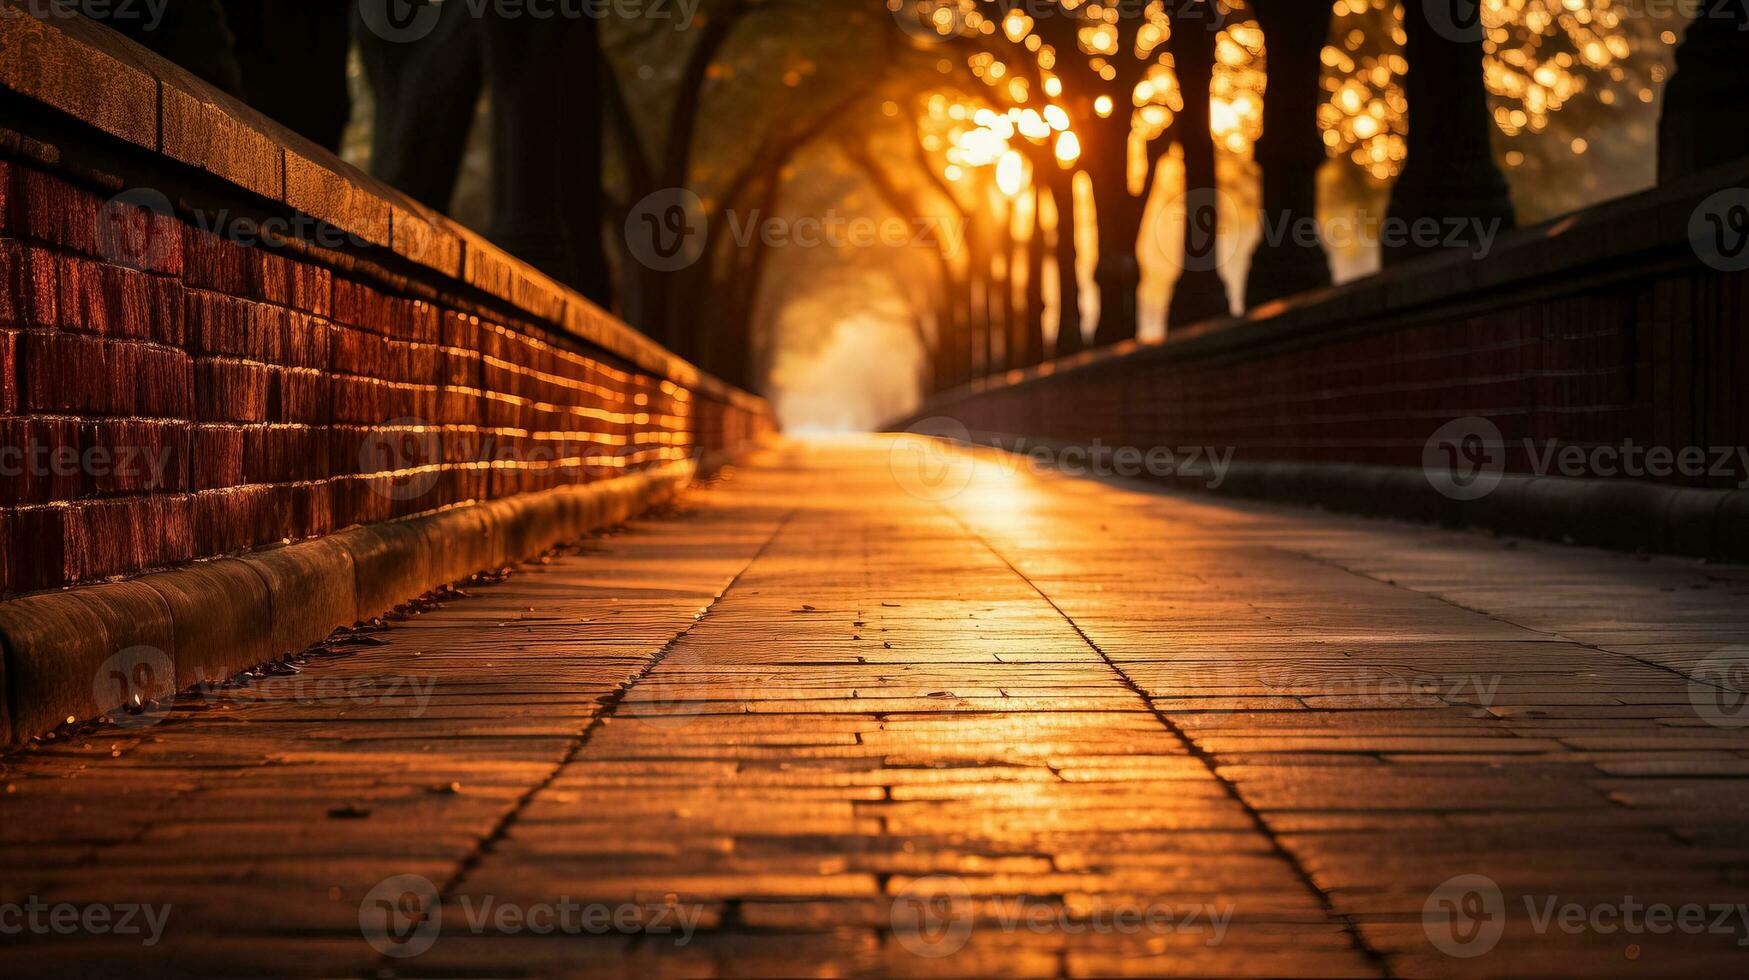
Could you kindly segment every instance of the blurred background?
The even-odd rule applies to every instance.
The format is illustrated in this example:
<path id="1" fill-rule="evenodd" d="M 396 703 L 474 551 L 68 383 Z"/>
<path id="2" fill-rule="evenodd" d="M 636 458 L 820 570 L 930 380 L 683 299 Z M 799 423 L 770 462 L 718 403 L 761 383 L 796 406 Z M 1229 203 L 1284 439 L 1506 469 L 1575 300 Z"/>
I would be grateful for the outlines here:
<path id="1" fill-rule="evenodd" d="M 1317 216 L 1332 280 L 1345 283 L 1381 268 L 1376 226 L 1387 215 L 1407 146 L 1405 5 L 1394 0 L 1335 0 L 1326 19 L 1315 0 L 1120 0 L 621 0 L 596 17 L 519 18 L 516 26 L 492 36 L 495 0 L 316 2 L 331 25 L 350 18 L 348 34 L 324 49 L 345 54 L 344 130 L 333 137 L 298 129 L 542 266 L 713 373 L 768 394 L 791 431 L 862 429 L 903 415 L 931 389 L 1116 340 L 1158 341 L 1173 327 L 1225 311 L 1207 297 L 1174 307 L 1184 276 L 1186 156 L 1213 148 L 1215 193 L 1187 210 L 1209 224 L 1211 263 L 1228 310 L 1258 305 L 1246 286 L 1263 200 L 1258 151 L 1270 81 L 1269 14 L 1282 18 L 1278 44 L 1317 58 L 1316 123 L 1325 162 L 1314 166 Z M 1681 5 L 1621 0 L 1482 0 L 1482 64 L 1494 161 L 1506 177 L 1518 225 L 1532 224 L 1655 184 L 1660 99 L 1687 22 Z M 246 98 L 280 118 L 298 112 L 310 96 L 250 91 L 248 68 L 286 35 L 252 2 L 227 2 Z M 536 163 L 575 192 L 577 207 L 504 218 L 531 154 L 504 151 L 517 138 L 537 146 Z M 1139 227 L 1132 263 L 1101 282 L 1101 239 L 1128 240 L 1099 225 L 1100 203 Z M 971 317 L 992 334 L 957 375 L 938 366 L 944 337 Z M 537 223 L 600 224 L 554 262 Z M 1208 53 L 1213 65 L 1191 77 L 1193 100 L 1207 87 L 1207 142 L 1187 104 L 1179 64 Z M 681 236 L 678 254 L 651 255 L 649 234 Z M 1134 308 L 1101 311 L 1104 296 Z"/>

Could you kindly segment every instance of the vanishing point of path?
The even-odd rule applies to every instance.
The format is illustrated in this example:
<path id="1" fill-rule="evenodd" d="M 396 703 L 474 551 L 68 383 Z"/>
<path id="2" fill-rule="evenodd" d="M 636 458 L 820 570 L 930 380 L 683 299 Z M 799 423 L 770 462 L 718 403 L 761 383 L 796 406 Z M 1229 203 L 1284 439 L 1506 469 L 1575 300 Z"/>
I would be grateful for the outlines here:
<path id="1" fill-rule="evenodd" d="M 45 924 L 0 935 L 0 971 L 9 976 L 199 972 L 305 976 L 790 975 L 1734 975 L 1749 965 L 1749 715 L 1728 687 L 1749 660 L 1749 571 L 1195 498 L 1035 472 L 1015 458 L 964 451 L 908 474 L 889 439 L 779 443 L 653 516 L 316 653 L 289 670 L 6 758 L 0 776 L 0 903 L 37 903 Z M 151 905 L 158 940 L 58 936 L 53 907 Z"/>

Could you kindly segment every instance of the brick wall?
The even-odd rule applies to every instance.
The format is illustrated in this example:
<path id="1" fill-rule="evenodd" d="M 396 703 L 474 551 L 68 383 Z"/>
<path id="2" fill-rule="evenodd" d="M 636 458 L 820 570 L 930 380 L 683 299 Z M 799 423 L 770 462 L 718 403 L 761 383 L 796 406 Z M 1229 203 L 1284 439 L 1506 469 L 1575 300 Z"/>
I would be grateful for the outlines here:
<path id="1" fill-rule="evenodd" d="M 1520 234 L 1481 261 L 1437 261 L 1398 268 L 1372 279 L 1264 309 L 1252 317 L 1188 330 L 1163 343 L 1079 358 L 946 394 L 919 413 L 951 417 L 973 430 L 1115 446 L 1232 447 L 1238 461 L 1373 464 L 1420 468 L 1429 439 L 1445 423 L 1468 416 L 1488 420 L 1500 430 L 1507 473 L 1533 473 L 1533 454 L 1557 446 L 1732 449 L 1749 445 L 1749 304 L 1749 272 L 1721 270 L 1701 260 L 1685 236 L 1697 204 L 1720 186 L 1749 184 L 1741 166 L 1682 188 L 1651 192 Z M 1735 488 L 1749 476 L 1738 457 L 1724 473 L 1643 477 L 1681 486 Z"/>
<path id="2" fill-rule="evenodd" d="M 318 249 L 246 244 L 209 233 L 172 215 L 129 204 L 23 161 L 0 161 L 0 594 L 26 592 L 118 576 L 456 505 L 590 481 L 741 444 L 770 428 L 761 402 L 691 373 L 655 371 L 580 339 L 572 330 L 505 312 L 460 284 L 371 274 L 358 263 L 328 262 Z"/>

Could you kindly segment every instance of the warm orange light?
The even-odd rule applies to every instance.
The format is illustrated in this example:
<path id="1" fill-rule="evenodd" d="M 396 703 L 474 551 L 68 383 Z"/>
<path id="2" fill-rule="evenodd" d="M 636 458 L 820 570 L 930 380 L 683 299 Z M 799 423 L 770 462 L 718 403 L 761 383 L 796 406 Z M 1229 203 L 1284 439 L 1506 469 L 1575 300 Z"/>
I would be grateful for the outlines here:
<path id="1" fill-rule="evenodd" d="M 1109 95 L 1101 95 L 1095 100 L 1094 107 L 1095 111 L 1099 117 L 1104 118 L 1111 116 L 1114 108 L 1114 103 L 1112 99 Z"/>
<path id="2" fill-rule="evenodd" d="M 1025 186 L 1025 167 L 1024 160 L 1020 153 L 1014 150 L 1008 150 L 1001 157 L 997 165 L 996 178 L 998 188 L 1005 196 L 1016 197 Z"/>
<path id="3" fill-rule="evenodd" d="M 1073 131 L 1065 131 L 1059 135 L 1055 148 L 1055 154 L 1058 161 L 1064 164 L 1072 164 L 1081 156 L 1081 149 L 1078 137 Z"/>

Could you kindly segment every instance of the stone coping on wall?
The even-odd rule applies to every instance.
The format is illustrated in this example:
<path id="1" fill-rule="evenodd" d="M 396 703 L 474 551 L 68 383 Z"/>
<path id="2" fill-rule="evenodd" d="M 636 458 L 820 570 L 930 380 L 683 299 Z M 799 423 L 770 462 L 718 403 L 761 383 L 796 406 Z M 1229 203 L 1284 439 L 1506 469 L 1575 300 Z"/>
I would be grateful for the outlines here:
<path id="1" fill-rule="evenodd" d="M 7 0 L 0 0 L 0 90 L 95 130 L 125 145 L 195 170 L 243 194 L 312 218 L 345 233 L 349 240 L 376 248 L 385 259 L 466 285 L 548 325 L 554 326 L 677 384 L 743 408 L 758 410 L 760 399 L 713 378 L 621 322 L 579 294 L 490 243 L 479 234 L 399 193 L 173 64 L 96 23 L 79 16 L 51 14 L 41 18 Z M 4 148 L 29 155 L 54 157 L 53 147 L 18 145 Z M 19 135 L 5 133 L 0 138 L 21 143 Z"/>
<path id="2" fill-rule="evenodd" d="M 1618 550 L 1680 555 L 1720 561 L 1749 562 L 1749 490 L 1692 488 L 1635 481 L 1503 473 L 1495 490 L 1474 500 L 1456 500 L 1437 491 L 1421 468 L 1351 463 L 1233 459 L 1216 486 L 1203 473 L 1112 480 L 1119 483 L 1140 482 L 1187 494 L 1208 494 L 1381 518 L 1481 529 L 1508 537 L 1524 537 Z M 969 444 L 989 452 L 1012 453 L 1017 446 L 1048 449 L 1060 460 L 1066 447 L 1090 448 L 1085 444 L 1006 433 L 968 432 Z"/>
<path id="3" fill-rule="evenodd" d="M 1164 340 L 1124 342 L 1029 368 L 994 375 L 933 396 L 918 418 L 934 414 L 958 401 L 1064 374 L 1097 369 L 1117 361 L 1144 363 L 1153 360 L 1211 357 L 1252 352 L 1268 345 L 1321 342 L 1327 334 L 1388 326 L 1419 314 L 1486 309 L 1541 292 L 1554 294 L 1589 288 L 1614 279 L 1643 277 L 1659 269 L 1698 266 L 1700 262 L 1690 238 L 1697 209 L 1711 196 L 1735 188 L 1749 188 L 1749 158 L 1502 235 L 1489 254 L 1477 260 L 1460 254 L 1413 259 L 1352 282 L 1270 302 L 1240 316 L 1216 319 L 1173 330 Z"/>

